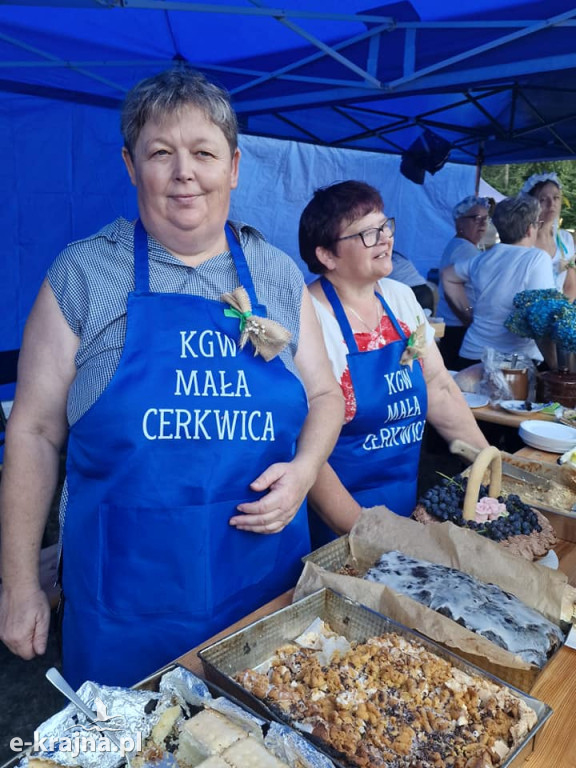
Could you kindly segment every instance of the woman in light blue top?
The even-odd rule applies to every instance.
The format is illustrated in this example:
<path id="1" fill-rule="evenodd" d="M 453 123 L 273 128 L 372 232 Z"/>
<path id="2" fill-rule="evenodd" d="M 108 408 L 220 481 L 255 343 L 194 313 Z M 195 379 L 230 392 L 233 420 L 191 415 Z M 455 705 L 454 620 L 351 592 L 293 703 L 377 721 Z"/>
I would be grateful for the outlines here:
<path id="1" fill-rule="evenodd" d="M 479 253 L 478 246 L 485 234 L 488 226 L 490 201 L 485 197 L 468 196 L 454 207 L 452 212 L 457 235 L 451 239 L 444 250 L 440 263 L 439 301 L 436 314 L 444 319 L 446 325 L 445 334 L 439 345 L 446 367 L 452 370 L 460 370 L 458 353 L 467 328 L 471 320 L 474 297 L 470 284 L 466 285 L 467 302 L 463 309 L 454 306 L 449 300 L 444 279 L 442 277 L 443 271 L 448 267 L 457 263 L 466 264 Z"/>

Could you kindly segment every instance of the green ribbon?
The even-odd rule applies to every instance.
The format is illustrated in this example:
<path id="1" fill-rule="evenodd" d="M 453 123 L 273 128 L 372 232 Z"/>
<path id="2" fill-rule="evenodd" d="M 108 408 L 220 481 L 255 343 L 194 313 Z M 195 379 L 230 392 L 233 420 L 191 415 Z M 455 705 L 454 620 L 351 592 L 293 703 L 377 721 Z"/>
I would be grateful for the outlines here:
<path id="1" fill-rule="evenodd" d="M 230 317 L 237 317 L 240 321 L 240 332 L 243 332 L 246 324 L 247 319 L 253 315 L 252 311 L 241 312 L 234 308 L 226 308 L 224 311 L 225 316 Z"/>

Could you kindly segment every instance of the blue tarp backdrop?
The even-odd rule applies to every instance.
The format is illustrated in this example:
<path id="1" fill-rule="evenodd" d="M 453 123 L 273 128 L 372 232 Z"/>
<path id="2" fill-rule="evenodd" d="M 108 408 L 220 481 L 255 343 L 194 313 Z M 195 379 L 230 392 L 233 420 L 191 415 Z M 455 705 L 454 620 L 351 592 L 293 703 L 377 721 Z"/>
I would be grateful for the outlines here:
<path id="1" fill-rule="evenodd" d="M 382 190 L 388 213 L 398 218 L 397 247 L 413 259 L 422 272 L 435 265 L 451 230 L 449 210 L 458 199 L 474 190 L 475 163 L 572 158 L 576 148 L 575 47 L 576 6 L 562 0 L 523 2 L 515 0 L 413 0 L 375 8 L 357 0 L 285 0 L 281 11 L 272 3 L 254 0 L 197 4 L 179 0 L 0 0 L 0 144 L 4 149 L 0 172 L 0 225 L 2 233 L 0 350 L 19 346 L 23 325 L 48 264 L 67 242 L 91 233 L 118 215 L 134 216 L 135 198 L 121 163 L 118 110 L 124 94 L 136 81 L 166 67 L 187 63 L 229 88 L 243 128 L 241 182 L 233 200 L 233 215 L 254 224 L 297 259 L 296 230 L 299 213 L 315 187 L 345 178 L 364 178 Z M 427 127 L 451 143 L 450 163 L 420 187 L 399 175 L 400 156 L 420 134 Z"/>

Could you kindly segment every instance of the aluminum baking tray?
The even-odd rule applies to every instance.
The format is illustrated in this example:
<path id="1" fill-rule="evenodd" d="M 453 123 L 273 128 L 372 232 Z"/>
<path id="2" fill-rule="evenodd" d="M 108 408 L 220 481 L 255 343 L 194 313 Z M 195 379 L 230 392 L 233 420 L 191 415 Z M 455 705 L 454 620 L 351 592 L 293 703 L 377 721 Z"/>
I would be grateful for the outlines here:
<path id="1" fill-rule="evenodd" d="M 293 641 L 318 617 L 328 623 L 332 630 L 352 641 L 360 641 L 392 631 L 419 642 L 430 651 L 447 660 L 455 667 L 507 687 L 533 709 L 537 717 L 537 723 L 527 736 L 508 757 L 501 768 L 518 768 L 533 750 L 537 733 L 552 714 L 550 707 L 462 659 L 420 634 L 352 600 L 329 589 L 323 589 L 253 623 L 221 640 L 199 651 L 206 677 L 263 717 L 291 722 L 279 711 L 273 710 L 234 680 L 234 675 L 248 668 L 255 668 L 271 659 L 278 647 Z M 339 768 L 350 768 L 351 763 L 343 762 L 341 754 L 331 751 L 324 743 L 305 733 L 314 745 L 325 751 Z"/>
<path id="2" fill-rule="evenodd" d="M 326 544 L 310 553 L 302 558 L 303 563 L 309 561 L 328 571 L 336 572 L 351 559 L 349 536 L 346 534 Z"/>
<path id="3" fill-rule="evenodd" d="M 529 692 L 539 677 L 561 648 L 563 644 L 558 647 L 541 668 L 534 666 L 529 669 L 502 666 L 493 662 L 484 656 L 473 655 L 450 647 L 450 652 L 455 653 L 474 666 L 479 666 L 483 671 L 504 682 L 510 687 L 519 688 L 525 692 Z M 355 561 L 351 553 L 349 535 L 344 535 L 339 538 L 330 542 L 302 558 L 303 562 L 310 562 L 328 572 L 338 574 L 345 565 L 355 566 Z M 358 574 L 341 573 L 345 576 L 353 576 L 362 580 L 366 568 L 362 568 Z M 426 627 L 424 623 L 412 629 L 426 634 Z M 559 625 L 565 635 L 568 630 L 569 626 L 560 621 Z M 383 596 L 380 610 L 387 610 L 386 596 Z M 412 601 L 412 597 L 401 595 L 405 600 Z M 387 587 L 386 591 L 395 592 L 391 587 Z M 428 612 L 434 610 L 427 607 Z M 343 593 L 346 588 L 342 587 Z"/>

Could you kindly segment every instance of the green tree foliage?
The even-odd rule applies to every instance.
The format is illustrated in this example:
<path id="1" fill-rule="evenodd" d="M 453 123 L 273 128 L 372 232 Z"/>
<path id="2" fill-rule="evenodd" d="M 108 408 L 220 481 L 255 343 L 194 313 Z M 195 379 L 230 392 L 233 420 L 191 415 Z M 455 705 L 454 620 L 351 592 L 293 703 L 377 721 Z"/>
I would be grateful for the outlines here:
<path id="1" fill-rule="evenodd" d="M 482 177 L 491 185 L 504 195 L 509 196 L 516 195 L 520 190 L 525 180 L 535 173 L 556 172 L 562 184 L 563 201 L 562 216 L 562 227 L 569 229 L 576 229 L 576 161 L 558 161 L 556 162 L 539 162 L 494 166 L 484 166 L 482 170 Z"/>

